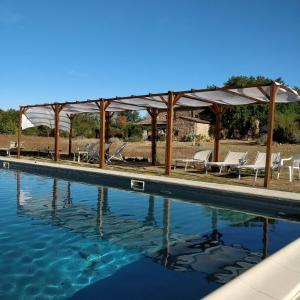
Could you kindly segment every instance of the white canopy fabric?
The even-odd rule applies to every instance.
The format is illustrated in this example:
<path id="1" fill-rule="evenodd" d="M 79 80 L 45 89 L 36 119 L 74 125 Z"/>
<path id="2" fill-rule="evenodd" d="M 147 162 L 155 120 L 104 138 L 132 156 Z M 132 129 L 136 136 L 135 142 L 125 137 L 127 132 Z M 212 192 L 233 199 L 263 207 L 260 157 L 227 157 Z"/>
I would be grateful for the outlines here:
<path id="1" fill-rule="evenodd" d="M 51 106 L 42 106 L 40 107 L 36 107 L 28 108 L 22 116 L 22 129 L 30 128 L 31 127 L 43 125 L 53 129 L 55 128 L 54 116 L 54 112 Z M 60 114 L 59 129 L 63 131 L 68 132 L 70 131 L 70 120 L 66 113 L 62 111 Z"/>
<path id="2" fill-rule="evenodd" d="M 174 96 L 179 99 L 174 107 L 178 108 L 182 107 L 191 109 L 212 106 L 213 104 L 228 105 L 244 105 L 258 103 L 268 103 L 270 98 L 271 86 L 261 86 L 238 88 L 232 88 L 228 87 L 198 90 L 194 90 L 182 92 L 174 92 Z M 144 110 L 148 108 L 167 109 L 168 93 L 164 93 L 157 95 L 153 95 L 133 96 L 109 99 L 89 100 L 80 102 L 60 103 L 64 106 L 60 113 L 60 129 L 68 132 L 70 128 L 70 121 L 69 116 L 75 115 L 81 113 L 99 113 L 99 109 L 97 104 L 101 101 L 108 101 L 109 105 L 105 110 L 110 112 L 129 111 L 133 111 Z M 22 129 L 33 126 L 44 125 L 54 129 L 54 112 L 51 105 L 28 106 L 24 114 L 27 118 L 26 122 L 22 123 Z M 300 101 L 300 96 L 296 91 L 289 87 L 284 86 L 278 83 L 274 83 L 279 87 L 276 98 L 276 103 L 290 103 Z"/>

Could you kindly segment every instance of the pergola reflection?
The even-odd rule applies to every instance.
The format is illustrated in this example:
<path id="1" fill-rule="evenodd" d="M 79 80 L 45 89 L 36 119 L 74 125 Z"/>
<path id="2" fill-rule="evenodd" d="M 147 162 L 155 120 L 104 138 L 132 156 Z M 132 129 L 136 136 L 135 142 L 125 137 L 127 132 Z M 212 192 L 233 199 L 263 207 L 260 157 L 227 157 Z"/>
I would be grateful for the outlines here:
<path id="1" fill-rule="evenodd" d="M 110 210 L 108 187 L 97 187 L 97 204 L 95 209 L 88 207 L 80 207 L 72 201 L 72 183 L 68 181 L 64 193 L 60 192 L 60 180 L 53 178 L 52 194 L 51 199 L 39 202 L 22 189 L 21 173 L 16 170 L 17 198 L 17 214 L 33 218 L 46 219 L 51 225 L 60 226 L 86 237 L 102 240 L 108 240 L 129 249 L 137 250 L 167 268 L 182 271 L 198 271 L 206 273 L 210 276 L 216 276 L 228 267 L 235 266 L 242 256 L 249 256 L 252 252 L 248 249 L 226 244 L 226 238 L 220 231 L 218 223 L 218 208 L 210 208 L 211 232 L 207 234 L 193 235 L 175 232 L 177 229 L 171 229 L 171 201 L 168 197 L 163 198 L 162 215 L 162 224 L 160 228 L 155 217 L 155 195 L 149 195 L 147 208 L 143 222 L 133 218 L 124 218 L 123 214 L 117 215 Z M 263 218 L 262 223 L 262 252 L 255 255 L 260 259 L 267 257 L 269 239 L 268 218 Z M 231 254 L 229 259 L 225 260 L 225 265 L 217 265 L 206 270 L 205 264 L 202 270 L 200 263 L 206 260 L 211 261 L 218 260 L 224 249 Z M 195 256 L 198 261 L 198 265 L 195 269 Z M 239 253 L 239 257 L 235 258 L 235 252 Z M 189 263 L 188 257 L 193 258 Z M 89 230 L 95 228 L 94 233 Z M 183 254 L 185 263 L 181 259 Z M 71 214 L 68 213 L 76 207 Z M 47 201 L 51 202 L 46 206 Z M 80 215 L 80 219 L 75 219 Z M 217 253 L 219 248 L 221 252 Z"/>

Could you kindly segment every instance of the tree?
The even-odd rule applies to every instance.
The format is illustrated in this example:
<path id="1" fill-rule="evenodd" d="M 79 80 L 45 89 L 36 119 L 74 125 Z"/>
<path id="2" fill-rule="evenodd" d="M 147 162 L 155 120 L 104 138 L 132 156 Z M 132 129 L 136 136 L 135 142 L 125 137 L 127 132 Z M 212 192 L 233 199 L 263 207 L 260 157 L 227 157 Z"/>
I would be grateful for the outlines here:
<path id="1" fill-rule="evenodd" d="M 140 116 L 138 111 L 123 111 L 118 113 L 118 116 L 125 116 L 127 121 L 130 122 L 137 122 L 141 120 Z"/>
<path id="2" fill-rule="evenodd" d="M 259 120 L 260 128 L 267 127 L 268 109 L 268 105 L 260 104 L 258 105 L 241 105 L 228 107 L 223 116 L 222 123 L 222 127 L 224 128 L 223 133 L 227 138 L 238 138 L 245 137 L 249 131 L 255 132 L 256 120 Z M 274 140 L 280 142 L 295 142 L 300 141 L 300 132 L 299 125 L 300 107 L 298 103 L 291 103 L 289 104 L 277 104 L 276 107 L 275 126 L 274 135 Z M 225 86 L 234 87 L 245 87 L 249 85 L 260 84 L 268 84 L 272 82 L 272 80 L 266 77 L 260 76 L 255 77 L 253 76 L 248 77 L 246 76 L 232 76 L 225 82 Z M 215 120 L 213 114 L 207 110 L 205 111 L 211 120 Z M 278 78 L 274 80 L 283 84 L 284 84 L 283 78 Z"/>

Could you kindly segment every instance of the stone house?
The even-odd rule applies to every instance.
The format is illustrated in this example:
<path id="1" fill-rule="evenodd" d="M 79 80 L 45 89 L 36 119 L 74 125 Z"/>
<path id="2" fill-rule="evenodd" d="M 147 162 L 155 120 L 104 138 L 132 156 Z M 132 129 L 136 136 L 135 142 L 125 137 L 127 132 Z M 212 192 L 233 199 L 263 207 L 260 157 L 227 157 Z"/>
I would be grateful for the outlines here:
<path id="1" fill-rule="evenodd" d="M 195 136 L 201 136 L 204 138 L 209 138 L 210 122 L 205 120 L 200 119 L 199 114 L 203 110 L 198 109 L 196 110 L 188 110 L 174 111 L 174 128 L 173 126 L 174 139 L 178 141 L 193 141 Z M 167 114 L 165 111 L 159 113 L 157 120 L 158 136 L 164 135 L 166 130 L 166 122 Z M 141 121 L 138 124 L 142 125 L 144 129 L 143 135 L 145 139 L 150 139 L 151 135 L 151 117 L 147 116 Z"/>

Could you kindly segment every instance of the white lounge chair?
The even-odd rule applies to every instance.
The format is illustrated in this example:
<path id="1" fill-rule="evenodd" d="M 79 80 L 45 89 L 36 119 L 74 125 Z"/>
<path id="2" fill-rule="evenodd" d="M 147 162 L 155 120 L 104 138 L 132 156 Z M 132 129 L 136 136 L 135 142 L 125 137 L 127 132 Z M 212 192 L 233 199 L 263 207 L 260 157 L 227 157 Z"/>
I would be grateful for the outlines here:
<path id="1" fill-rule="evenodd" d="M 178 164 L 181 163 L 185 164 L 185 171 L 187 171 L 188 165 L 191 164 L 200 163 L 204 164 L 205 169 L 206 169 L 206 165 L 209 160 L 211 156 L 212 152 L 211 150 L 202 150 L 204 151 L 199 151 L 195 153 L 193 158 L 191 159 L 178 159 L 174 160 L 174 170 L 175 170 Z"/>
<path id="2" fill-rule="evenodd" d="M 93 152 L 92 148 L 96 146 L 96 143 L 87 143 L 89 144 L 85 144 L 83 148 L 79 147 L 78 146 L 77 151 L 75 151 L 73 155 L 74 155 L 73 160 L 75 163 L 76 159 L 76 155 L 77 157 L 77 162 L 79 163 L 81 159 L 81 158 L 87 160 L 89 159 L 89 153 L 91 153 Z"/>
<path id="3" fill-rule="evenodd" d="M 247 152 L 237 152 L 229 151 L 226 156 L 223 162 L 209 162 L 207 163 L 207 167 L 210 167 L 214 166 L 219 167 L 219 174 L 221 174 L 222 170 L 227 167 L 234 168 L 238 167 L 246 163 Z M 206 169 L 206 175 L 207 173 L 207 168 Z"/>
<path id="4" fill-rule="evenodd" d="M 124 150 L 127 145 L 127 143 L 123 143 L 121 146 L 117 147 L 113 154 L 108 155 L 107 159 L 107 163 L 109 163 L 113 160 L 117 160 L 121 161 L 126 162 L 124 158 L 122 153 L 123 153 Z"/>
<path id="5" fill-rule="evenodd" d="M 298 170 L 299 179 L 300 181 L 300 154 L 298 154 L 288 158 L 282 159 L 281 159 L 277 177 L 279 180 L 281 169 L 287 167 L 289 170 L 289 181 L 292 182 L 293 180 L 293 178 L 294 170 Z M 291 162 L 290 165 L 285 165 L 285 162 L 287 162 L 289 161 Z"/>
<path id="6" fill-rule="evenodd" d="M 11 150 L 16 149 L 17 147 L 17 143 L 12 141 L 11 141 L 8 146 L 0 149 L 0 151 L 5 151 L 7 156 L 9 156 L 10 158 L 11 154 Z"/>
<path id="7" fill-rule="evenodd" d="M 238 167 L 239 171 L 239 180 L 241 176 L 241 170 L 247 170 L 245 169 L 252 170 L 255 172 L 254 182 L 255 181 L 257 180 L 258 173 L 259 171 L 263 171 L 265 170 L 266 158 L 266 153 L 261 152 L 257 152 L 256 158 L 254 164 L 243 165 Z M 272 153 L 271 160 L 271 167 L 272 171 L 277 168 L 279 167 L 280 161 L 280 153 Z"/>
<path id="8" fill-rule="evenodd" d="M 100 157 L 99 151 L 100 153 L 100 147 L 99 143 L 92 143 L 94 144 L 89 144 L 86 149 L 88 153 L 87 157 L 87 161 L 90 162 L 98 162 Z M 105 156 L 107 151 L 111 145 L 111 143 L 105 143 L 104 148 Z"/>

